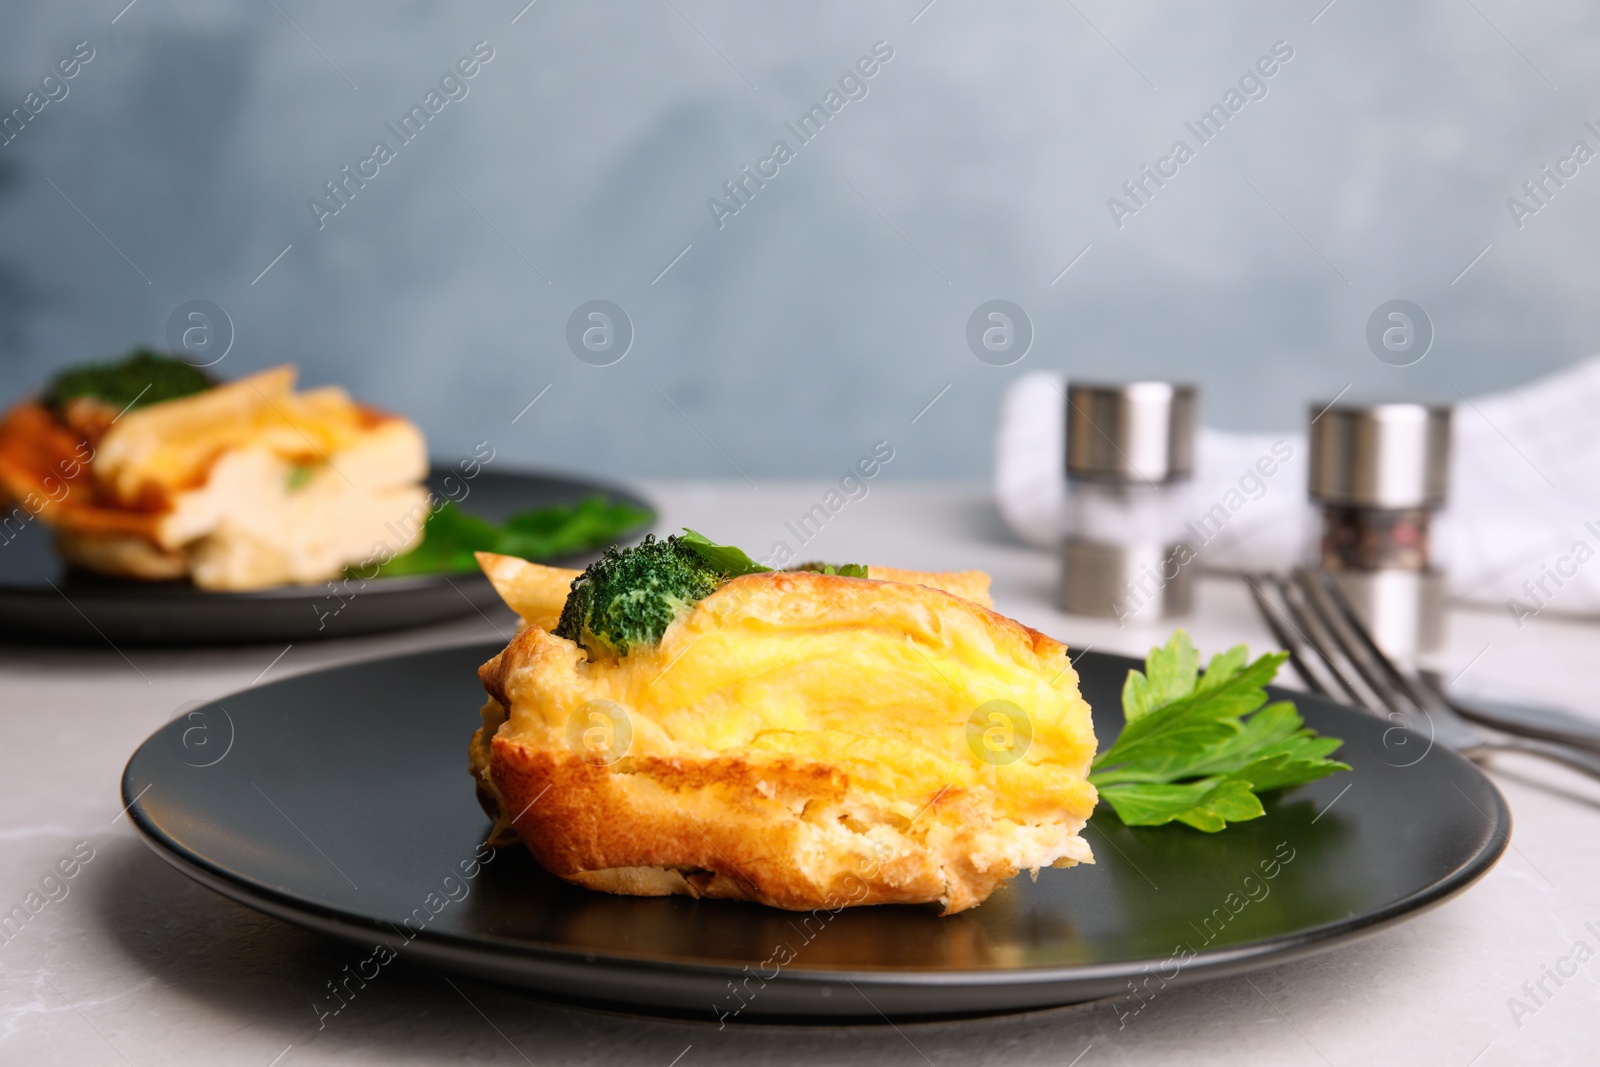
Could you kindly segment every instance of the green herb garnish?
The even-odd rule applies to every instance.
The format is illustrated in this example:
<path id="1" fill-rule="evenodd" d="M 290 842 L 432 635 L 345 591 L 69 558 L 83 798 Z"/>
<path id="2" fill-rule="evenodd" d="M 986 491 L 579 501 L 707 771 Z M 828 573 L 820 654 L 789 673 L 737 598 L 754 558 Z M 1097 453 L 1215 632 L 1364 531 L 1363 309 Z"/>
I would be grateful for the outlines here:
<path id="1" fill-rule="evenodd" d="M 1265 814 L 1257 793 L 1310 782 L 1351 767 L 1328 757 L 1343 741 L 1308 730 L 1291 702 L 1268 703 L 1263 687 L 1271 681 L 1288 654 L 1271 652 L 1247 664 L 1248 651 L 1242 644 L 1213 657 L 1203 676 L 1198 674 L 1199 657 L 1188 635 L 1179 629 L 1164 648 L 1151 649 L 1144 673 L 1131 669 L 1121 695 L 1126 725 L 1114 744 L 1094 760 L 1089 780 L 1126 825 L 1159 826 L 1177 820 L 1202 831 L 1217 832 L 1229 822 L 1247 821 Z"/>
<path id="2" fill-rule="evenodd" d="M 202 371 L 183 361 L 145 348 L 138 348 L 117 362 L 73 367 L 58 374 L 47 390 L 43 399 L 47 405 L 59 411 L 74 399 L 89 398 L 101 401 L 120 410 L 142 407 L 203 392 L 214 384 Z"/>
<path id="3" fill-rule="evenodd" d="M 806 562 L 790 568 L 792 570 L 859 578 L 869 578 L 867 565 L 851 564 L 836 565 L 819 562 Z"/>
<path id="4" fill-rule="evenodd" d="M 694 553 L 709 565 L 729 578 L 738 577 L 755 573 L 769 572 L 773 569 L 757 563 L 742 550 L 734 546 L 716 544 L 698 532 L 685 528 L 682 536 L 677 539 L 680 544 Z"/>
<path id="5" fill-rule="evenodd" d="M 298 492 L 310 484 L 315 470 L 308 465 L 292 465 L 288 472 L 285 480 L 287 492 Z"/>
<path id="6" fill-rule="evenodd" d="M 378 575 L 393 576 L 476 571 L 475 553 L 482 550 L 537 561 L 582 553 L 613 542 L 653 518 L 652 512 L 596 495 L 576 505 L 554 505 L 516 513 L 499 525 L 463 511 L 451 502 L 445 502 L 427 518 L 422 541 L 414 549 L 379 566 Z"/>

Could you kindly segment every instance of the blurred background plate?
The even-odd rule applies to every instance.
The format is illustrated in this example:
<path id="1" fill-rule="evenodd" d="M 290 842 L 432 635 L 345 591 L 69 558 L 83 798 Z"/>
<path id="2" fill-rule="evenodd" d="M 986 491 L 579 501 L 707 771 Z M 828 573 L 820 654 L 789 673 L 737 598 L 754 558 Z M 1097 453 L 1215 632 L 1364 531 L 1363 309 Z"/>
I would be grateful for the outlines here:
<path id="1" fill-rule="evenodd" d="M 155 583 L 119 580 L 68 569 L 54 552 L 50 528 L 34 520 L 0 548 L 0 634 L 30 640 L 174 645 L 225 644 L 313 640 L 409 628 L 446 620 L 500 604 L 485 576 L 477 572 L 387 577 L 335 590 L 332 582 L 245 592 L 204 591 L 186 581 Z M 572 505 L 596 495 L 655 513 L 637 494 L 591 481 L 533 472 L 480 470 L 473 478 L 452 467 L 435 466 L 427 483 L 437 499 L 456 499 L 462 511 L 499 523 L 515 512 L 557 504 Z M 540 562 L 579 566 L 599 551 Z M 650 522 L 625 533 L 623 541 L 644 533 Z"/>
<path id="2" fill-rule="evenodd" d="M 714 1017 L 881 1018 L 1019 1010 L 1112 996 L 1130 1013 L 1167 985 L 1266 967 L 1338 945 L 1411 916 L 1464 889 L 1492 866 L 1510 840 L 1510 814 L 1497 791 L 1472 763 L 1380 719 L 1309 695 L 1273 690 L 1296 701 L 1310 727 L 1346 740 L 1340 756 L 1355 769 L 1267 800 L 1267 815 L 1211 836 L 1184 827 L 1128 828 L 1102 808 L 1085 831 L 1098 863 L 1015 878 L 980 907 L 943 919 L 931 907 L 881 906 L 804 914 L 740 902 L 607 896 L 550 877 L 520 846 L 474 860 L 489 828 L 467 770 L 467 748 L 484 696 L 474 671 L 498 646 L 473 645 L 344 666 L 250 689 L 200 708 L 152 735 L 128 762 L 122 786 L 134 823 L 158 854 L 198 882 L 263 912 L 352 942 L 368 953 L 380 941 L 410 959 L 563 998 Z M 1087 652 L 1077 666 L 1102 740 L 1120 729 L 1119 690 L 1134 659 Z"/>

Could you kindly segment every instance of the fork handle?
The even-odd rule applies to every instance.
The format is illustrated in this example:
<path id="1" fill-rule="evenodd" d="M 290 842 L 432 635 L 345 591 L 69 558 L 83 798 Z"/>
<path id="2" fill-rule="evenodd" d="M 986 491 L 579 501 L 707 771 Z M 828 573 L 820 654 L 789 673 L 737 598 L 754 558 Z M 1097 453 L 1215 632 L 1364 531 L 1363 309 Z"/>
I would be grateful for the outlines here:
<path id="1" fill-rule="evenodd" d="M 1600 756 L 1568 745 L 1531 738 L 1517 737 L 1500 737 L 1479 746 L 1482 750 L 1516 752 L 1538 756 L 1557 762 L 1600 780 Z"/>

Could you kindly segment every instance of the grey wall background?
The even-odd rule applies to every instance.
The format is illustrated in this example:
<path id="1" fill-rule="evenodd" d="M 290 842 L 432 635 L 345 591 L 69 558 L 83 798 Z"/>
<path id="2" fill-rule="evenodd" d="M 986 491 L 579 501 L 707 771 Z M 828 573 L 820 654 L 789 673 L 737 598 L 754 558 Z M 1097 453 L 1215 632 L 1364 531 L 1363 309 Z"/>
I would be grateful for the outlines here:
<path id="1" fill-rule="evenodd" d="M 9 3 L 0 16 L 0 109 L 10 111 L 78 40 L 96 56 L 0 155 L 0 400 L 25 395 L 61 365 L 164 339 L 169 314 L 187 299 L 215 300 L 236 325 L 227 376 L 293 359 L 308 382 L 345 382 L 358 396 L 414 416 L 444 456 L 492 439 L 503 457 L 616 475 L 834 475 L 881 438 L 896 445 L 889 477 L 985 477 L 999 392 L 1015 375 L 1040 367 L 1088 375 L 1166 374 L 1200 381 L 1212 425 L 1259 430 L 1297 426 L 1305 403 L 1353 384 L 1357 392 L 1454 398 L 1520 383 L 1600 349 L 1600 318 L 1593 299 L 1600 162 L 1585 165 L 1519 230 L 1505 201 L 1600 125 L 1600 10 L 1579 2 L 1317 0 L 1271 4 L 936 1 L 722 4 L 699 0 L 312 3 L 308 0 L 108 0 L 92 3 Z M 479 39 L 496 57 L 321 231 L 305 202 L 357 159 Z M 1180 136 L 1280 39 L 1295 58 L 1121 230 L 1105 203 Z M 1363 331 L 1374 307 L 1397 296 L 1423 305 L 1437 329 L 1432 352 L 1416 366 L 1392 368 L 1368 352 Z M 620 303 L 637 330 L 631 353 L 609 368 L 581 364 L 563 341 L 568 314 L 593 297 Z M 1037 330 L 1027 358 L 1004 369 L 979 362 L 963 339 L 969 313 L 997 296 L 1023 306 Z M 880 39 L 895 58 L 804 148 L 784 129 Z M 783 137 L 796 159 L 719 231 L 705 202 Z"/>

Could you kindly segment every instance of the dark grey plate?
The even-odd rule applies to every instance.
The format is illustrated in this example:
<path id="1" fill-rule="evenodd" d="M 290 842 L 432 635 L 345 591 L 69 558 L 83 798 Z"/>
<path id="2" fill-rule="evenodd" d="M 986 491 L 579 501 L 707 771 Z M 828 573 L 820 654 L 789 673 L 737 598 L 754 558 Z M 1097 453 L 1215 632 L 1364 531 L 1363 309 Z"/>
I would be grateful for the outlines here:
<path id="1" fill-rule="evenodd" d="M 241 592 L 204 591 L 186 581 L 157 583 L 117 580 L 67 568 L 54 552 L 49 529 L 38 519 L 0 533 L 0 634 L 31 640 L 173 645 L 262 643 L 341 637 L 419 626 L 458 617 L 500 602 L 481 573 L 409 576 Z M 572 504 L 596 494 L 652 511 L 649 505 L 631 492 L 588 481 L 531 472 L 492 471 L 473 465 L 475 478 L 453 467 L 435 467 L 428 482 L 437 499 L 454 499 L 463 510 L 499 522 L 517 511 L 554 504 Z M 571 566 L 593 555 L 546 562 Z M 648 523 L 625 536 L 643 534 Z"/>
<path id="2" fill-rule="evenodd" d="M 1127 1012 L 1164 985 L 1260 968 L 1333 947 L 1418 913 L 1466 887 L 1490 868 L 1510 839 L 1510 815 L 1499 793 L 1471 763 L 1364 713 L 1292 693 L 1312 728 L 1346 739 L 1341 755 L 1355 769 L 1269 800 L 1267 816 L 1211 836 L 1183 827 L 1127 828 L 1102 807 L 1087 830 L 1098 864 L 1016 878 L 978 908 L 944 919 L 927 907 L 881 906 L 805 915 L 737 902 L 617 897 L 574 888 L 549 876 L 520 848 L 500 851 L 480 866 L 473 858 L 488 828 L 466 769 L 466 748 L 483 696 L 474 669 L 499 649 L 474 645 L 340 667 L 246 690 L 177 719 L 145 741 L 126 767 L 122 790 L 135 824 L 159 855 L 202 884 L 266 913 L 372 948 L 381 941 L 411 959 L 563 997 L 715 1018 L 913 1016 L 1018 1010 L 1115 995 Z M 1132 660 L 1090 652 L 1078 664 L 1102 740 L 1120 728 L 1118 693 Z"/>

